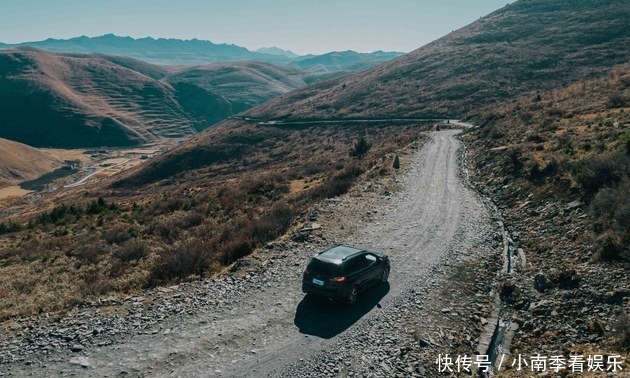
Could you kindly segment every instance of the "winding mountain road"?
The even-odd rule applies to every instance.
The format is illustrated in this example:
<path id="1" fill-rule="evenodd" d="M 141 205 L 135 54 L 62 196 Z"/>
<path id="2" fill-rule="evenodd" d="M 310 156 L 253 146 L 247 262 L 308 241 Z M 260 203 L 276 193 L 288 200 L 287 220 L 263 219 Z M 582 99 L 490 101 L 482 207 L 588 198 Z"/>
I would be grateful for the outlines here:
<path id="1" fill-rule="evenodd" d="M 89 368 L 68 364 L 67 359 L 51 360 L 43 367 L 13 367 L 12 372 L 16 374 L 50 375 L 75 373 L 84 376 L 215 376 L 269 376 L 314 375 L 303 363 L 322 351 L 340 349 L 340 339 L 354 339 L 367 332 L 383 332 L 381 322 L 391 318 L 406 299 L 406 294 L 431 278 L 434 268 L 455 252 L 463 253 L 492 229 L 489 211 L 479 198 L 463 181 L 458 162 L 460 143 L 456 138 L 457 129 L 430 133 L 430 140 L 411 157 L 410 167 L 399 180 L 400 190 L 389 198 L 379 196 L 380 206 L 377 211 L 373 202 L 360 203 L 361 199 L 347 194 L 338 201 L 329 201 L 329 209 L 321 212 L 320 221 L 327 239 L 323 242 L 291 249 L 269 259 L 264 268 L 241 279 L 234 290 L 228 289 L 216 293 L 200 311 L 190 316 L 162 320 L 155 332 L 131 335 L 117 343 L 87 348 L 81 352 L 89 359 Z M 301 272 L 309 257 L 330 240 L 382 250 L 390 256 L 392 263 L 390 283 L 365 293 L 353 307 L 338 306 L 324 302 L 306 300 L 301 292 Z M 373 210 L 371 219 L 360 221 L 359 211 L 365 211 L 363 206 Z M 351 231 L 333 231 L 340 222 L 353 225 Z"/>

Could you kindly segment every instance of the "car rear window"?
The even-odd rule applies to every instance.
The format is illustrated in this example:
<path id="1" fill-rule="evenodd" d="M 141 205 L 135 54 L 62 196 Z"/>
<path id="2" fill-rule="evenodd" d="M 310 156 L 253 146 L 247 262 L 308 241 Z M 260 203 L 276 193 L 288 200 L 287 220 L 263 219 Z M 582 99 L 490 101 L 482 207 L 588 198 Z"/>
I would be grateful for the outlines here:
<path id="1" fill-rule="evenodd" d="M 326 262 L 316 259 L 312 259 L 310 263 L 308 264 L 307 269 L 309 272 L 330 277 L 336 277 L 340 275 L 340 266 L 334 263 Z"/>

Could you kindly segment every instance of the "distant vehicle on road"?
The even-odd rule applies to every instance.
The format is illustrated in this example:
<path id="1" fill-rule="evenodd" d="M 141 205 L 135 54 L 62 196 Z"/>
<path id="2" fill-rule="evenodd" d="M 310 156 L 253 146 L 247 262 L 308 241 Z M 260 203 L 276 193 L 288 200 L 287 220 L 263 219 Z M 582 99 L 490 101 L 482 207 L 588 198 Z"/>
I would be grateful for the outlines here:
<path id="1" fill-rule="evenodd" d="M 388 282 L 390 270 L 390 264 L 388 256 L 380 252 L 362 249 L 344 245 L 338 245 L 322 251 L 311 259 L 303 273 L 302 289 L 303 293 L 326 297 L 335 300 L 341 300 L 352 305 L 356 300 L 359 293 L 376 284 Z"/>

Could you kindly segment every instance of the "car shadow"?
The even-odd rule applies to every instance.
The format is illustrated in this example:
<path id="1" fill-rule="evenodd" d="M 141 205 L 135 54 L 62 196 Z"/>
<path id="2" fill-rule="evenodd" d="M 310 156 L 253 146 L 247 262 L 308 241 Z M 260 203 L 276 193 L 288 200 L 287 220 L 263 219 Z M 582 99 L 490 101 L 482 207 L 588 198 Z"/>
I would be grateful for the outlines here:
<path id="1" fill-rule="evenodd" d="M 379 302 L 386 296 L 390 289 L 389 282 L 369 289 L 359 295 L 355 303 L 352 305 L 331 301 L 325 298 L 310 296 L 305 296 L 302 301 L 298 304 L 295 315 L 294 323 L 301 333 L 315 336 L 326 339 L 334 337 L 347 329 L 375 307 L 379 306 Z"/>

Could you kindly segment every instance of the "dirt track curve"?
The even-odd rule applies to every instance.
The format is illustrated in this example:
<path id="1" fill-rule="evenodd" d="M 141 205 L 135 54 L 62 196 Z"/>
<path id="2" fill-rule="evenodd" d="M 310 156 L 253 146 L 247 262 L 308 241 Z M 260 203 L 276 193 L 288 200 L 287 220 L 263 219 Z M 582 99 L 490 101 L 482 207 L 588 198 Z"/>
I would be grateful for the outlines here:
<path id="1" fill-rule="evenodd" d="M 400 191 L 388 196 L 379 195 L 370 200 L 349 194 L 322 206 L 319 222 L 323 225 L 324 240 L 304 245 L 290 244 L 283 250 L 280 246 L 262 253 L 270 254 L 263 268 L 234 280 L 230 278 L 204 283 L 218 288 L 190 315 L 166 318 L 155 325 L 155 331 L 134 334 L 108 345 L 86 347 L 81 353 L 90 361 L 87 368 L 68 363 L 69 356 L 47 358 L 38 366 L 13 365 L 10 373 L 49 376 L 75 373 L 81 376 L 188 376 L 320 376 L 323 370 L 315 368 L 333 353 L 349 361 L 348 369 L 369 360 L 372 336 L 397 340 L 402 313 L 423 316 L 422 306 L 413 304 L 429 300 L 430 286 L 441 265 L 473 254 L 470 249 L 485 242 L 493 232 L 490 212 L 475 193 L 463 182 L 458 155 L 460 143 L 456 138 L 457 129 L 430 133 L 430 139 L 423 147 L 406 157 L 412 161 L 399 179 Z M 301 292 L 301 274 L 307 259 L 323 245 L 340 242 L 382 250 L 391 256 L 392 266 L 390 283 L 365 293 L 354 307 L 341 307 L 322 302 L 306 300 Z M 388 369 L 384 367 L 376 375 L 388 376 Z M 344 221 L 351 225 L 339 230 L 337 226 Z M 175 296 L 172 301 L 184 301 L 183 297 Z M 366 209 L 370 212 L 369 220 L 364 216 Z M 331 372 L 341 374 L 336 366 Z"/>

